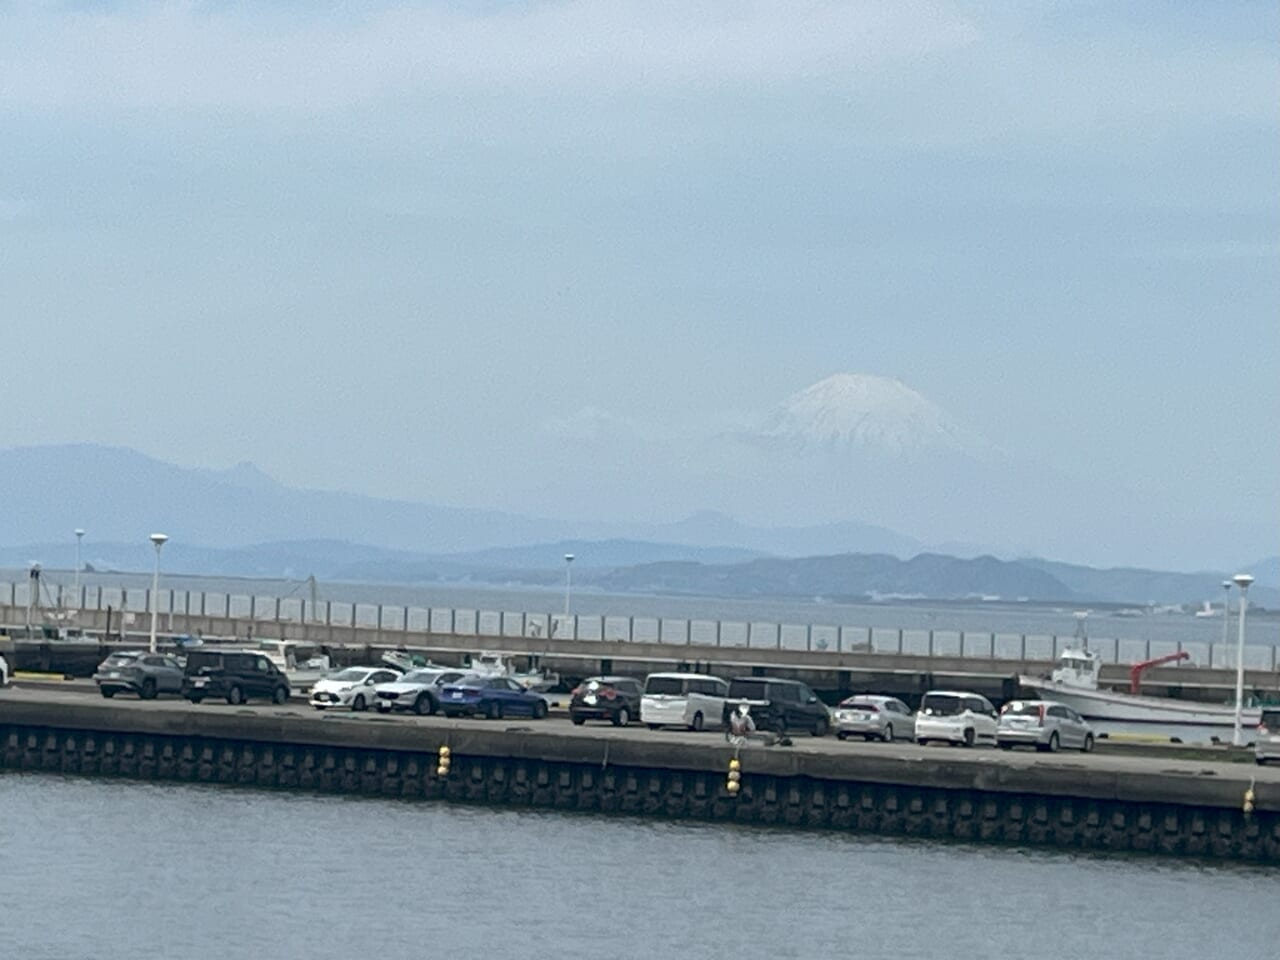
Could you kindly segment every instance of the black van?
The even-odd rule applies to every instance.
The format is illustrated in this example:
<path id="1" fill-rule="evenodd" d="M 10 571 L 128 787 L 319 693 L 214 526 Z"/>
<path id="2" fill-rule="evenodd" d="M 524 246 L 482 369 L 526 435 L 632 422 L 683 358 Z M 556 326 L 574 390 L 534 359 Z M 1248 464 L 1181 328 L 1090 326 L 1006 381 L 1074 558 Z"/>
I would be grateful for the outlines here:
<path id="1" fill-rule="evenodd" d="M 808 686 L 800 681 L 767 677 L 744 677 L 731 680 L 725 702 L 725 724 L 733 710 L 743 703 L 748 704 L 757 728 L 781 734 L 790 731 L 807 731 L 814 736 L 826 736 L 831 725 L 829 710 Z"/>
<path id="2" fill-rule="evenodd" d="M 240 704 L 251 698 L 268 699 L 277 704 L 286 704 L 291 694 L 289 680 L 266 655 L 253 651 L 241 651 L 197 649 L 187 653 L 181 692 L 183 696 L 194 704 L 208 697 L 225 698 L 229 704 Z"/>

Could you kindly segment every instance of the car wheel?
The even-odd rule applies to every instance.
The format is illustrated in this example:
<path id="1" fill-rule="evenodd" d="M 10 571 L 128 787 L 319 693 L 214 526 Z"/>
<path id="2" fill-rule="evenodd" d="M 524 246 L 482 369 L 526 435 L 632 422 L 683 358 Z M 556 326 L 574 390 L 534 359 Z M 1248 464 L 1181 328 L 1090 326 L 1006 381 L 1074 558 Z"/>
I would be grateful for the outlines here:
<path id="1" fill-rule="evenodd" d="M 829 723 L 827 719 L 819 717 L 815 722 L 809 733 L 814 737 L 825 737 L 829 729 Z"/>
<path id="2" fill-rule="evenodd" d="M 613 725 L 621 727 L 629 726 L 630 721 L 629 709 L 624 706 L 619 709 L 615 714 L 613 718 Z"/>
<path id="3" fill-rule="evenodd" d="M 886 727 L 880 738 L 883 742 L 892 742 L 894 739 L 894 733 L 892 725 L 890 724 L 885 726 Z"/>
<path id="4" fill-rule="evenodd" d="M 1082 752 L 1087 753 L 1092 752 L 1095 744 L 1093 734 L 1087 734 L 1082 745 Z"/>
<path id="5" fill-rule="evenodd" d="M 110 689 L 103 687 L 105 688 L 101 688 L 101 695 L 105 698 L 110 699 L 114 697 L 116 690 Z"/>
<path id="6" fill-rule="evenodd" d="M 1266 758 L 1262 757 L 1255 756 L 1255 761 L 1256 765 L 1261 766 L 1265 766 L 1266 762 Z"/>
<path id="7" fill-rule="evenodd" d="M 156 681 L 149 677 L 144 680 L 139 692 L 140 698 L 146 700 L 154 699 L 157 695 Z"/>
<path id="8" fill-rule="evenodd" d="M 582 716 L 574 715 L 571 718 L 572 723 L 577 726 L 581 726 L 585 724 L 586 718 Z"/>
<path id="9" fill-rule="evenodd" d="M 204 698 L 202 696 L 189 696 L 187 699 L 193 704 L 200 704 Z"/>
<path id="10" fill-rule="evenodd" d="M 847 731 L 838 731 L 836 735 L 838 740 L 843 741 L 847 740 L 849 735 Z"/>
<path id="11" fill-rule="evenodd" d="M 927 745 L 930 741 L 926 738 L 917 738 L 917 744 L 922 747 Z"/>
<path id="12" fill-rule="evenodd" d="M 1058 751 L 1059 747 L 1059 739 L 1056 731 L 1051 734 L 1047 743 L 1043 745 L 1036 745 L 1041 752 L 1048 752 L 1053 753 Z"/>
<path id="13" fill-rule="evenodd" d="M 1008 742 L 998 742 L 997 747 L 1002 750 L 1007 750 L 1005 751 L 1012 750 L 1013 744 Z"/>
<path id="14" fill-rule="evenodd" d="M 325 705 L 319 704 L 313 704 L 314 709 L 318 711 L 322 712 L 326 709 Z"/>
<path id="15" fill-rule="evenodd" d="M 691 727 L 694 732 L 700 732 L 704 730 L 705 726 L 705 719 L 702 711 L 695 712 L 692 722 Z"/>
<path id="16" fill-rule="evenodd" d="M 357 694 L 352 702 L 352 710 L 358 712 L 363 712 L 367 707 L 367 703 L 363 694 Z"/>
<path id="17" fill-rule="evenodd" d="M 533 709 L 533 717 L 536 719 L 544 719 L 548 713 L 548 707 L 546 701 L 540 698 L 535 703 Z"/>
<path id="18" fill-rule="evenodd" d="M 973 728 L 966 728 L 963 735 L 963 746 L 967 748 L 973 747 L 975 743 L 975 732 Z"/>
<path id="19" fill-rule="evenodd" d="M 237 685 L 233 685 L 229 690 L 226 697 L 227 702 L 232 705 L 239 705 L 244 703 L 244 697 L 241 688 Z"/>
<path id="20" fill-rule="evenodd" d="M 273 691 L 272 700 L 276 705 L 283 705 L 287 702 L 289 694 L 287 688 L 280 686 Z"/>
<path id="21" fill-rule="evenodd" d="M 417 715 L 430 715 L 433 711 L 433 702 L 429 694 L 425 693 L 421 693 L 414 701 L 414 710 Z M 388 705 L 387 709 L 390 711 L 391 707 Z"/>
<path id="22" fill-rule="evenodd" d="M 660 729 L 661 724 L 650 723 L 646 726 L 652 731 Z"/>

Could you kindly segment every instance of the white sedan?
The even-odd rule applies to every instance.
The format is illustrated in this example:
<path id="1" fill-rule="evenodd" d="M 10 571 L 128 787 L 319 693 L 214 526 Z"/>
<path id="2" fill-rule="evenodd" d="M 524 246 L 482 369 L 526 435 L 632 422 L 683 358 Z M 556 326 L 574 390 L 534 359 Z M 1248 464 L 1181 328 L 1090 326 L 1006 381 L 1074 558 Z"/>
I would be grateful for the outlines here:
<path id="1" fill-rule="evenodd" d="M 893 697 L 874 695 L 854 695 L 841 702 L 834 712 L 834 726 L 838 738 L 842 740 L 852 736 L 860 736 L 867 740 L 878 739 L 886 742 L 896 739 L 914 740 L 916 727 L 915 717 L 905 703 Z"/>
<path id="2" fill-rule="evenodd" d="M 375 685 L 391 682 L 399 677 L 398 672 L 382 667 L 353 666 L 314 682 L 309 703 L 318 711 L 334 707 L 345 707 L 355 711 L 364 711 L 375 701 Z"/>

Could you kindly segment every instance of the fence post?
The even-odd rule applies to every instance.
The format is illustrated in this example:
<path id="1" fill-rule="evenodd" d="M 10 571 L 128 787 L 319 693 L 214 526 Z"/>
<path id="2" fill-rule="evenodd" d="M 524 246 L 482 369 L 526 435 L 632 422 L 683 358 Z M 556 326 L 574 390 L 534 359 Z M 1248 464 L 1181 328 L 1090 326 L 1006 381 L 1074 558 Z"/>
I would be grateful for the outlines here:
<path id="1" fill-rule="evenodd" d="M 782 637 L 781 624 L 780 622 L 776 624 L 776 644 L 775 642 L 776 649 L 782 649 Z"/>
<path id="2" fill-rule="evenodd" d="M 806 651 L 812 651 L 812 623 L 806 625 Z"/>
<path id="3" fill-rule="evenodd" d="M 1020 658 L 1021 662 L 1025 663 L 1027 658 L 1026 647 L 1026 635 L 1022 633 L 1020 644 Z"/>
<path id="4" fill-rule="evenodd" d="M 903 628 L 898 628 L 897 633 L 897 649 L 900 656 L 903 652 L 903 646 L 904 632 Z M 930 644 L 929 654 L 932 655 L 932 642 Z"/>
<path id="5" fill-rule="evenodd" d="M 837 646 L 837 653 L 843 653 L 843 638 L 844 626 L 836 626 L 837 634 L 836 633 Z"/>
<path id="6" fill-rule="evenodd" d="M 721 647 L 722 625 L 722 621 L 717 619 L 715 622 L 715 647 Z"/>
<path id="7" fill-rule="evenodd" d="M 628 617 L 628 637 L 627 635 L 628 642 L 634 642 L 634 615 Z"/>

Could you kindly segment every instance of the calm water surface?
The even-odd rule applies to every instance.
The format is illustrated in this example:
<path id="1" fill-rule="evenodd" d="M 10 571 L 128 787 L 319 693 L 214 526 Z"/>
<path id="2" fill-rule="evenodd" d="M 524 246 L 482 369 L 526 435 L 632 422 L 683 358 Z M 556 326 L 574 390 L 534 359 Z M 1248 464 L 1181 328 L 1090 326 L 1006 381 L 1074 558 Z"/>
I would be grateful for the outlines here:
<path id="1" fill-rule="evenodd" d="M 950 844 L 859 839 L 848 836 L 282 793 L 0 773 L 0 958 L 140 958 L 518 957 L 731 958 L 903 957 L 960 960 L 1001 955 L 1090 960 L 1119 957 L 1253 960 L 1273 956 L 1280 930 L 1274 871 L 1111 856 L 1107 858 Z"/>

